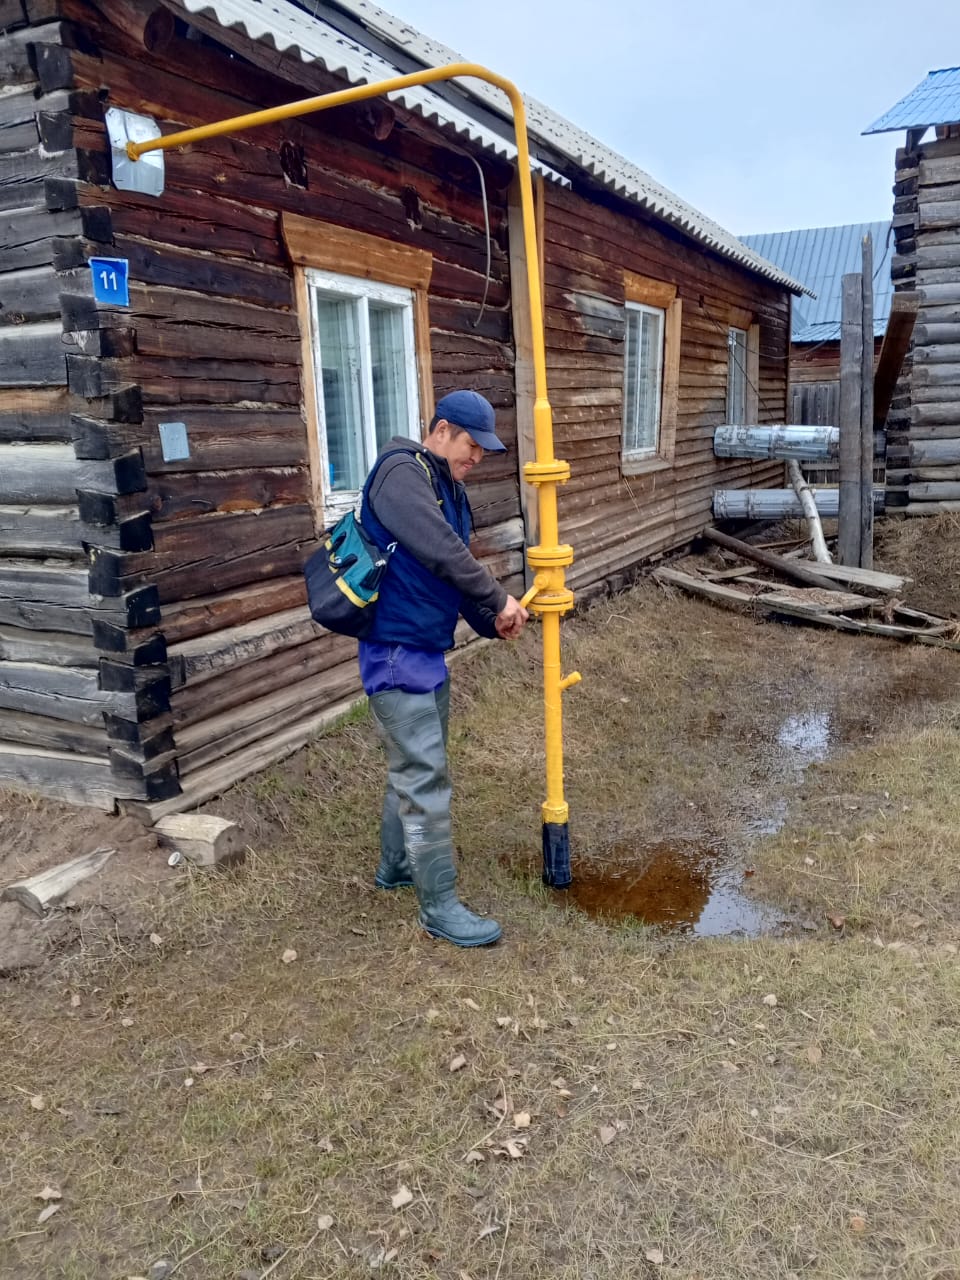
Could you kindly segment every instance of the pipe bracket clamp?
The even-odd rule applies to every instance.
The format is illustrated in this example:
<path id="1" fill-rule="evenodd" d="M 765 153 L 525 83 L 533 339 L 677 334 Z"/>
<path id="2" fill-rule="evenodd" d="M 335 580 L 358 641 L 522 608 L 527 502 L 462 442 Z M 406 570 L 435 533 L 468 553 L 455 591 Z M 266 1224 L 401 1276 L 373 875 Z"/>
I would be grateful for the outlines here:
<path id="1" fill-rule="evenodd" d="M 571 475 L 570 465 L 566 461 L 554 460 L 545 462 L 528 462 L 523 467 L 525 482 L 536 485 L 547 483 L 566 483 Z"/>

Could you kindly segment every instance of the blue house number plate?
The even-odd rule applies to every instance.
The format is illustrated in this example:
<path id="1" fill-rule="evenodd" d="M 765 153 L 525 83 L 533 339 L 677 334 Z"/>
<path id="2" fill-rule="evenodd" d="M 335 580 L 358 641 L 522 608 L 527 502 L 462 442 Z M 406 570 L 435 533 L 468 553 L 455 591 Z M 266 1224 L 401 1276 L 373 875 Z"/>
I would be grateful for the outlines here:
<path id="1" fill-rule="evenodd" d="M 124 259 L 95 257 L 88 260 L 92 275 L 94 297 L 96 301 L 116 306 L 129 306 L 128 261 Z"/>

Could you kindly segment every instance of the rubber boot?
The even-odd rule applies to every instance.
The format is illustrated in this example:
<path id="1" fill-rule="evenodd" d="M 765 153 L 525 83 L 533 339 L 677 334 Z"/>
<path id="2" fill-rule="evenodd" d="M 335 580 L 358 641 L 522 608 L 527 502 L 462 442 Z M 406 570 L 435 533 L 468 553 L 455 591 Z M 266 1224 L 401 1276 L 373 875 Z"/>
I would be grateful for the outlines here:
<path id="1" fill-rule="evenodd" d="M 391 890 L 414 885 L 405 848 L 403 829 L 399 814 L 399 797 L 389 785 L 384 798 L 380 834 L 380 861 L 374 880 L 376 887 Z"/>
<path id="2" fill-rule="evenodd" d="M 448 817 L 426 817 L 418 814 L 403 818 L 403 826 L 410 868 L 420 904 L 419 924 L 431 935 L 462 947 L 489 945 L 501 937 L 501 928 L 496 921 L 477 916 L 460 902 L 455 891 L 456 873 L 452 858 L 451 823 Z"/>

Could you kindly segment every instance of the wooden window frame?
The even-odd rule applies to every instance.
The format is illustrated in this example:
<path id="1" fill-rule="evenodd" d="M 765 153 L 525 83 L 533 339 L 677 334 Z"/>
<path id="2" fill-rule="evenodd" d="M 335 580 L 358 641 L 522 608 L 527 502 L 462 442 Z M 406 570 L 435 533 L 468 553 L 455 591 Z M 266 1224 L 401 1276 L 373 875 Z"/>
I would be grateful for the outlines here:
<path id="1" fill-rule="evenodd" d="M 746 350 L 746 406 L 745 413 L 746 423 L 737 425 L 759 425 L 760 325 L 753 311 L 743 308 L 731 306 L 728 311 L 728 326 L 745 331 L 747 335 Z"/>
<path id="2" fill-rule="evenodd" d="M 631 303 L 660 310 L 664 313 L 664 342 L 661 365 L 660 410 L 656 449 L 648 455 L 637 457 L 626 457 L 623 450 L 623 431 L 621 431 L 621 473 L 626 476 L 635 476 L 672 467 L 674 461 L 679 400 L 679 378 L 682 308 L 676 285 L 624 270 L 624 304 Z M 623 401 L 625 410 L 626 381 L 624 377 Z"/>
<path id="3" fill-rule="evenodd" d="M 419 404 L 422 433 L 433 414 L 433 386 L 428 297 L 433 261 L 432 253 L 347 228 L 286 213 L 281 218 L 281 231 L 293 268 L 296 302 L 300 321 L 301 339 L 303 408 L 307 428 L 311 478 L 311 496 L 319 532 L 326 527 L 325 510 L 326 492 L 320 436 L 308 274 L 311 269 L 360 280 L 402 287 L 411 290 Z"/>

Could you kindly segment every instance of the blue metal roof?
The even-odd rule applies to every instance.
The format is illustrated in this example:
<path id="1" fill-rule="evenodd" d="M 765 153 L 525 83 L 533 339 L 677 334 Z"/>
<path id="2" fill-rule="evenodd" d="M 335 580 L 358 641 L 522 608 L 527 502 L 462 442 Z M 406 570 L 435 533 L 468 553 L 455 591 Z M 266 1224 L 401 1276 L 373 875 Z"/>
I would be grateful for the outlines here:
<path id="1" fill-rule="evenodd" d="M 915 129 L 944 124 L 960 122 L 960 66 L 930 72 L 924 80 L 863 132 L 869 134 L 910 129 Z"/>
<path id="2" fill-rule="evenodd" d="M 789 276 L 804 283 L 816 298 L 798 297 L 793 301 L 791 341 L 796 342 L 819 342 L 839 339 L 841 315 L 841 281 L 844 274 L 861 271 L 861 241 L 868 232 L 872 235 L 874 259 L 874 333 L 879 337 L 885 333 L 893 292 L 890 273 L 893 250 L 892 223 L 887 221 L 741 236 L 741 240 L 756 253 L 778 266 Z"/>

